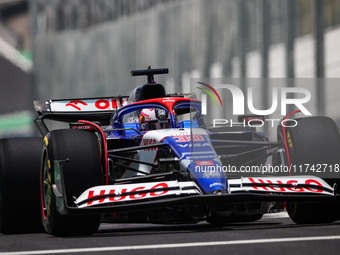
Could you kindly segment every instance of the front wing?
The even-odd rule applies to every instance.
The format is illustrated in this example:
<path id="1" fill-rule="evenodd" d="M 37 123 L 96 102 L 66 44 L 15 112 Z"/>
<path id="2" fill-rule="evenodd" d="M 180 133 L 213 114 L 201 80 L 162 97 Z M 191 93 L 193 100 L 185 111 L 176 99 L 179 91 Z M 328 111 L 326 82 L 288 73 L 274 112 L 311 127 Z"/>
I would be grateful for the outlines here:
<path id="1" fill-rule="evenodd" d="M 161 181 L 131 184 L 106 185 L 93 187 L 85 191 L 77 198 L 73 202 L 66 200 L 64 183 L 61 177 L 61 183 L 62 191 L 58 190 L 57 185 L 53 184 L 53 190 L 56 197 L 63 201 L 63 205 L 59 208 L 59 212 L 64 215 L 69 214 L 91 214 L 111 212 L 128 211 L 144 210 L 168 207 L 185 206 L 226 204 L 264 202 L 291 202 L 314 203 L 340 203 L 340 195 L 334 195 L 334 189 L 320 178 L 309 176 L 293 176 L 295 177 L 255 178 L 247 178 L 234 180 L 230 180 L 230 189 L 231 193 L 224 194 L 220 193 L 216 194 L 203 194 L 198 186 L 193 181 Z"/>

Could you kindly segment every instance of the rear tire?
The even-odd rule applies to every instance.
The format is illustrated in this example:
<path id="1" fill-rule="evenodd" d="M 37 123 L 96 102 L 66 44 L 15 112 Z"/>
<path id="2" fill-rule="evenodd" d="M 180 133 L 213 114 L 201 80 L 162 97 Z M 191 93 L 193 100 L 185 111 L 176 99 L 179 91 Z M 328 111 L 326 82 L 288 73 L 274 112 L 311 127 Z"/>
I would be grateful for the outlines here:
<path id="1" fill-rule="evenodd" d="M 40 215 L 40 207 L 39 174 L 41 159 L 41 154 L 42 138 L 10 138 L 0 140 L 0 232 L 6 234 L 22 233 L 39 232 L 43 232 Z"/>
<path id="2" fill-rule="evenodd" d="M 70 207 L 74 206 L 73 202 L 73 197 L 77 197 L 88 188 L 102 184 L 101 154 L 98 139 L 94 134 L 87 131 L 75 130 L 56 130 L 50 132 L 46 137 L 43 152 L 43 161 L 41 175 L 42 219 L 45 230 L 50 234 L 58 236 L 83 235 L 87 235 L 92 234 L 98 230 L 100 223 L 101 215 L 63 215 L 59 213 L 58 207 L 61 203 L 61 198 L 57 198 L 52 190 L 52 184 L 56 183 L 55 176 L 55 171 L 53 163 L 56 160 L 64 160 L 69 159 L 69 162 L 62 163 L 63 172 L 67 201 Z"/>
<path id="3" fill-rule="evenodd" d="M 319 164 L 336 165 L 340 165 L 340 137 L 338 128 L 333 120 L 328 117 L 322 117 L 312 117 L 296 119 L 297 123 L 298 123 L 296 127 L 286 128 L 286 134 L 290 159 L 292 165 L 301 166 L 305 164 L 315 165 Z M 310 203 L 291 203 L 287 205 L 287 210 L 290 217 L 294 222 L 299 224 L 314 223 L 326 223 L 335 221 L 340 219 L 340 208 L 339 204 L 331 203 L 312 204 Z M 317 176 L 323 179 L 332 186 L 340 183 L 340 178 L 337 176 L 333 176 L 326 178 L 322 175 L 312 172 L 306 173 L 304 168 L 302 172 L 294 175 L 307 174 Z"/>

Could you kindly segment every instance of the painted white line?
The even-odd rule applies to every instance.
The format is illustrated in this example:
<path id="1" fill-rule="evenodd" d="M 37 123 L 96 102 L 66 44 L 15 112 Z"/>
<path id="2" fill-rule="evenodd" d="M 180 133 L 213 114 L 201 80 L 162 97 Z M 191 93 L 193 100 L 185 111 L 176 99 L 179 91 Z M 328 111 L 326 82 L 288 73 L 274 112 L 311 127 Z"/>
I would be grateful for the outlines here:
<path id="1" fill-rule="evenodd" d="M 340 239 L 340 234 L 335 236 L 324 236 L 304 237 L 282 238 L 260 239 L 243 240 L 223 241 L 204 242 L 186 243 L 165 244 L 145 245 L 126 246 L 108 247 L 86 248 L 69 249 L 49 250 L 26 251 L 12 252 L 0 252 L 0 255 L 28 255 L 51 254 L 58 254 L 63 253 L 67 254 L 72 253 L 98 252 L 113 251 L 136 250 L 155 249 L 178 248 L 198 247 L 207 246 L 218 246 L 231 245 L 252 244 L 290 242 L 316 241 L 327 240 L 336 240 Z"/>

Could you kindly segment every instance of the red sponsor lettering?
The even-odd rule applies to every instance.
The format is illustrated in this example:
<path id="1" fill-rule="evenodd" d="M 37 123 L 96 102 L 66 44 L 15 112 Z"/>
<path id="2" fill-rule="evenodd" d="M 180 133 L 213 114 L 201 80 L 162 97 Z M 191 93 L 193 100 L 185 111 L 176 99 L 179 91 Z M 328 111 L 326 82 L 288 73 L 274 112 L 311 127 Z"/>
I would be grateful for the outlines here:
<path id="1" fill-rule="evenodd" d="M 97 100 L 95 103 L 95 107 L 102 110 L 106 109 L 110 107 L 110 102 L 104 99 L 99 99 L 101 100 Z"/>
<path id="2" fill-rule="evenodd" d="M 319 188 L 315 187 L 316 188 L 306 187 L 295 187 L 299 185 L 297 180 L 289 180 L 285 183 L 291 185 L 294 187 L 273 187 L 273 185 L 276 186 L 275 185 L 279 186 L 280 184 L 283 185 L 282 181 L 278 180 L 274 183 L 270 180 L 265 180 L 259 179 L 258 178 L 256 182 L 253 178 L 248 178 L 251 183 L 256 184 L 251 186 L 257 190 L 263 189 L 264 190 L 269 191 L 269 189 L 276 191 L 280 191 L 284 192 L 285 191 L 302 192 L 307 191 L 321 193 L 323 192 L 323 190 Z M 319 182 L 313 179 L 307 179 L 309 180 L 305 180 L 304 184 L 308 185 L 312 185 L 314 184 L 319 187 L 323 187 L 323 185 Z M 266 184 L 266 182 L 268 183 L 268 187 L 256 185 L 257 184 Z"/>
<path id="3" fill-rule="evenodd" d="M 168 187 L 167 183 L 160 183 L 158 184 L 157 184 L 150 189 L 153 190 L 154 190 L 160 187 L 164 189 L 167 188 L 168 188 Z M 167 190 L 161 190 L 161 193 L 157 194 L 156 192 L 158 191 L 152 191 L 150 194 L 150 196 L 158 196 L 166 194 L 169 191 Z"/>
<path id="4" fill-rule="evenodd" d="M 98 197 L 96 196 L 101 196 L 105 195 L 105 190 L 101 190 L 99 195 L 94 196 L 96 195 L 94 195 L 94 191 L 89 191 L 88 198 L 88 199 Z M 104 197 L 99 199 L 99 203 L 102 203 L 105 199 Z M 87 205 L 91 205 L 92 204 L 94 200 L 92 200 L 88 202 Z"/>
<path id="5" fill-rule="evenodd" d="M 260 187 L 255 185 L 251 187 L 255 188 L 253 189 L 257 189 L 262 188 L 267 191 L 269 190 L 265 187 Z M 251 183 L 257 184 L 259 183 L 255 182 L 253 178 L 249 178 L 249 179 Z M 265 184 L 265 182 L 263 180 L 259 179 L 258 178 L 258 182 L 262 183 L 260 184 Z"/>
<path id="6" fill-rule="evenodd" d="M 126 188 L 122 189 L 120 193 L 115 195 L 116 191 L 115 189 L 111 189 L 108 193 L 108 199 L 110 202 L 114 202 L 126 200 L 127 198 L 132 199 L 139 199 L 143 198 L 147 196 L 148 192 L 143 192 L 144 189 L 145 191 L 145 186 L 140 186 L 128 191 Z M 159 183 L 150 188 L 150 196 L 153 197 L 160 196 L 166 194 L 170 190 L 166 189 L 169 187 L 167 183 Z M 99 195 L 95 195 L 93 190 L 90 190 L 87 199 L 95 198 L 93 200 L 87 202 L 87 205 L 92 205 L 94 200 L 99 202 L 97 203 L 102 203 L 105 201 L 106 197 L 99 197 L 100 196 L 104 196 L 107 192 L 107 190 L 100 190 Z M 131 192 L 136 192 L 136 194 L 130 194 L 128 197 L 127 194 Z M 98 197 L 99 198 L 97 200 L 96 197 Z"/>
<path id="7" fill-rule="evenodd" d="M 275 189 L 273 186 L 270 186 L 269 188 L 275 191 L 285 191 L 285 188 L 283 187 L 279 187 Z M 274 184 L 269 180 L 266 181 L 270 184 Z M 284 184 L 280 181 L 277 181 L 278 184 Z"/>
<path id="8" fill-rule="evenodd" d="M 125 199 L 126 197 L 126 195 L 113 195 L 115 196 L 110 196 L 109 199 L 109 201 L 120 201 Z M 109 194 L 111 194 L 109 195 L 115 194 L 115 190 L 110 190 Z M 122 189 L 122 192 L 121 193 L 123 194 L 127 192 L 127 189 Z"/>
<path id="9" fill-rule="evenodd" d="M 156 139 L 154 138 L 150 138 L 152 139 L 143 139 L 143 144 L 145 145 L 149 145 L 156 144 Z M 144 150 L 148 151 L 152 151 L 157 150 L 156 146 L 155 148 L 150 148 Z"/>
<path id="10" fill-rule="evenodd" d="M 318 186 L 323 187 L 322 184 L 317 181 L 312 179 L 309 179 L 305 181 L 305 184 L 309 185 L 312 184 L 316 184 Z M 322 191 L 323 190 L 317 188 L 315 189 L 317 190 L 306 187 L 307 190 L 314 192 L 321 193 Z"/>
<path id="11" fill-rule="evenodd" d="M 86 106 L 88 104 L 80 100 L 71 100 L 67 105 L 66 103 L 66 107 L 69 106 L 70 106 L 80 111 L 81 111 L 81 108 L 76 105 L 81 104 Z"/>
<path id="12" fill-rule="evenodd" d="M 111 98 L 113 99 L 100 99 L 96 101 L 95 100 L 94 107 L 99 110 L 113 109 L 117 108 L 117 103 L 116 98 Z M 84 101 L 80 100 L 72 100 L 64 106 L 68 107 L 72 107 L 77 110 L 79 111 L 86 110 L 86 107 L 82 109 L 82 106 L 88 106 L 88 103 Z"/>
<path id="13" fill-rule="evenodd" d="M 144 145 L 148 145 L 155 144 L 156 143 L 156 139 L 154 138 L 152 139 L 144 139 L 143 141 Z"/>
<path id="14" fill-rule="evenodd" d="M 299 187 L 294 186 L 296 187 L 293 188 L 287 187 L 288 190 L 296 192 L 303 192 L 304 190 L 303 188 Z M 295 180 L 291 180 L 286 183 L 289 184 L 294 185 L 295 182 L 295 184 L 299 183 Z"/>
<path id="15" fill-rule="evenodd" d="M 196 164 L 199 166 L 203 166 L 214 165 L 213 161 L 209 160 L 206 160 L 202 161 L 196 161 Z"/>
<path id="16" fill-rule="evenodd" d="M 132 199 L 138 199 L 143 198 L 148 194 L 146 193 L 142 193 L 138 194 L 131 194 L 130 197 Z M 142 190 L 146 187 L 138 187 L 133 189 L 130 191 L 133 192 L 140 190 Z"/>

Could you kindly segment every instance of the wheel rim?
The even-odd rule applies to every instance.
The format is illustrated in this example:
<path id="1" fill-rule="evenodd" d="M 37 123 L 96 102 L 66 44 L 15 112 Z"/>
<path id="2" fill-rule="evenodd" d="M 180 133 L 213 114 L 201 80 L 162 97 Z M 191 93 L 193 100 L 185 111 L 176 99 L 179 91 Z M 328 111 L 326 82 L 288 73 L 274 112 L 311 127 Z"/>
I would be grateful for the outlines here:
<path id="1" fill-rule="evenodd" d="M 46 220 L 48 213 L 48 208 L 50 207 L 51 199 L 51 195 L 50 197 L 51 191 L 51 180 L 49 168 L 48 161 L 47 157 L 45 155 L 42 168 L 43 168 L 43 172 L 41 180 L 41 191 L 42 211 L 42 215 L 44 219 L 45 220 Z"/>

